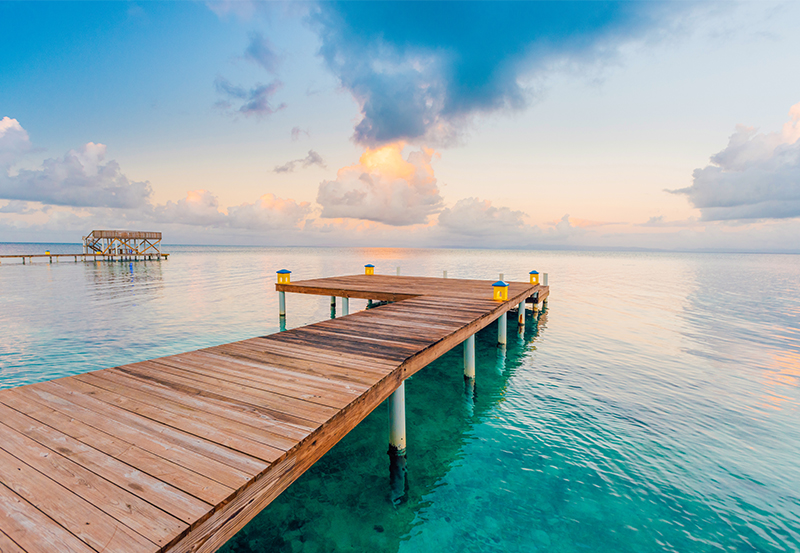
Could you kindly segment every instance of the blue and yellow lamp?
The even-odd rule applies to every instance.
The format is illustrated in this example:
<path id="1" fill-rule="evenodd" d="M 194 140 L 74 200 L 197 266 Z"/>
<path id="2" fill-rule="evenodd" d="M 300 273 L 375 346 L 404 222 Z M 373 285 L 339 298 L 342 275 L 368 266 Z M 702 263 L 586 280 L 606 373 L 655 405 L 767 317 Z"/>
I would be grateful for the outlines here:
<path id="1" fill-rule="evenodd" d="M 277 280 L 278 284 L 289 284 L 290 280 L 291 270 L 282 269 L 277 271 Z"/>
<path id="2" fill-rule="evenodd" d="M 493 283 L 493 299 L 497 301 L 508 301 L 508 290 L 509 284 L 501 280 Z"/>
<path id="3" fill-rule="evenodd" d="M 367 264 L 366 266 L 365 264 L 365 274 L 368 275 L 374 275 L 374 272 L 375 266 L 371 264 Z"/>
<path id="4" fill-rule="evenodd" d="M 534 270 L 529 273 L 530 277 L 530 284 L 533 285 L 538 285 L 539 283 L 539 272 Z"/>

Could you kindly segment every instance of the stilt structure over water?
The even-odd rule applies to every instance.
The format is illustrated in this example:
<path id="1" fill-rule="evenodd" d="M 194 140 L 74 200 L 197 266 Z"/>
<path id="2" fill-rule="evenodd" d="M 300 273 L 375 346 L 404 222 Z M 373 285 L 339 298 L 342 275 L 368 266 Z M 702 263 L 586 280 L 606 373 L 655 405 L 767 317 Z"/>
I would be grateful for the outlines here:
<path id="1" fill-rule="evenodd" d="M 389 276 L 370 274 L 292 282 L 286 270 L 276 288 L 280 295 L 299 293 L 390 302 L 368 310 L 279 333 L 177 355 L 0 391 L 0 551 L 49 552 L 213 552 L 219 548 L 380 404 L 391 397 L 388 437 L 393 485 L 402 487 L 407 453 L 413 466 L 413 449 L 406 446 L 404 380 L 463 342 L 467 390 L 475 386 L 475 333 L 498 320 L 505 324 L 507 311 L 529 302 L 538 308 L 548 297 L 549 287 L 525 282 L 505 282 L 503 298 L 496 298 L 491 281 Z"/>
<path id="2" fill-rule="evenodd" d="M 160 255 L 160 244 L 162 236 L 161 232 L 106 230 L 94 230 L 87 236 L 83 237 L 83 245 L 84 253 L 88 254 L 142 256 L 149 255 Z"/>
<path id="3" fill-rule="evenodd" d="M 169 254 L 160 252 L 161 232 L 107 230 L 94 230 L 87 236 L 82 237 L 83 243 L 83 252 L 78 254 L 70 253 L 54 254 L 49 251 L 37 254 L 20 254 L 0 255 L 0 258 L 21 259 L 22 264 L 33 263 L 34 258 L 48 258 L 51 264 L 55 258 L 56 263 L 62 258 L 85 261 L 131 261 L 168 259 Z"/>

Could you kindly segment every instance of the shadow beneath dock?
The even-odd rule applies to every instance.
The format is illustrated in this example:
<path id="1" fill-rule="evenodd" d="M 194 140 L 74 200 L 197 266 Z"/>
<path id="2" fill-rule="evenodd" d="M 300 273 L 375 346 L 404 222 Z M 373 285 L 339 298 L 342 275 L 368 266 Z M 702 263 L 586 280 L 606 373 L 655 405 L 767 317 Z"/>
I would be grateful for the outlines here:
<path id="1" fill-rule="evenodd" d="M 452 469 L 470 461 L 465 450 L 477 439 L 475 427 L 492 420 L 505 397 L 516 373 L 531 364 L 528 358 L 535 348 L 533 344 L 546 323 L 546 311 L 534 314 L 529 311 L 526 325 L 520 330 L 514 317 L 508 328 L 509 344 L 504 348 L 497 347 L 497 324 L 492 324 L 476 335 L 476 379 L 473 387 L 464 384 L 462 346 L 458 346 L 406 381 L 407 435 L 408 441 L 407 458 L 390 463 L 386 456 L 388 416 L 386 406 L 380 406 L 221 549 L 228 553 L 296 552 L 397 551 L 416 526 L 425 523 L 423 511 L 429 505 L 432 492 L 441 486 L 446 486 L 445 477 Z"/>

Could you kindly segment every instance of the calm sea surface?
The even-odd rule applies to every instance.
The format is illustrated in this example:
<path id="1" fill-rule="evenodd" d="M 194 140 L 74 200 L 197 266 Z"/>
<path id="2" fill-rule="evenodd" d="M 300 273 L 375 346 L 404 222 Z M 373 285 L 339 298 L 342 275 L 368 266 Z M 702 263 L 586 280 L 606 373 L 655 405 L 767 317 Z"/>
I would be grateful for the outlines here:
<path id="1" fill-rule="evenodd" d="M 414 275 L 494 279 L 502 271 L 508 280 L 524 280 L 531 269 L 550 273 L 551 297 L 548 310 L 520 336 L 511 320 L 506 355 L 497 350 L 495 324 L 478 334 L 476 398 L 464 394 L 460 346 L 407 381 L 409 491 L 404 502 L 395 505 L 389 498 L 386 407 L 380 407 L 226 545 L 226 552 L 607 552 L 704 551 L 759 552 L 800 551 L 800 256 L 365 249 L 171 247 L 169 262 L 1 264 L 0 269 L 0 387 L 10 387 L 256 336 L 278 331 L 275 269 L 291 268 L 293 279 L 360 273 L 365 262 L 375 263 L 378 272 Z M 301 326 L 330 317 L 328 297 L 288 295 L 288 327 Z M 78 245 L 5 245 L 0 252 L 77 251 Z M 351 301 L 351 310 L 364 308 L 364 302 Z"/>

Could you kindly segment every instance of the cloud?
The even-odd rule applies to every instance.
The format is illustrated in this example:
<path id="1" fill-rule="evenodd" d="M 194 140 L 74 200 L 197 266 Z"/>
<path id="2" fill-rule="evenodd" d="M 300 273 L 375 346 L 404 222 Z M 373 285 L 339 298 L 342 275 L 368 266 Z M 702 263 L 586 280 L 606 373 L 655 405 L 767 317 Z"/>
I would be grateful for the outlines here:
<path id="1" fill-rule="evenodd" d="M 282 199 L 272 194 L 266 194 L 254 202 L 229 207 L 226 213 L 221 210 L 218 198 L 207 190 L 189 191 L 186 197 L 175 202 L 169 201 L 166 204 L 154 207 L 154 215 L 157 222 L 217 228 L 243 229 L 256 231 L 261 230 L 289 229 L 297 226 L 302 219 L 310 212 L 310 204 L 306 202 L 298 203 L 291 199 Z"/>
<path id="2" fill-rule="evenodd" d="M 761 133 L 755 128 L 738 125 L 726 148 L 710 158 L 712 165 L 693 171 L 693 184 L 689 187 L 667 192 L 686 195 L 691 203 L 701 210 L 702 221 L 800 217 L 800 102 L 789 110 L 790 119 L 784 126 L 781 132 Z"/>
<path id="3" fill-rule="evenodd" d="M 163 205 L 156 206 L 154 211 L 156 220 L 160 222 L 185 224 L 203 226 L 219 226 L 224 224 L 227 216 L 219 210 L 219 202 L 217 197 L 206 189 L 187 192 L 187 197 L 181 199 L 176 202 L 170 201 Z"/>
<path id="4" fill-rule="evenodd" d="M 310 137 L 310 133 L 308 129 L 304 130 L 296 126 L 291 129 L 291 137 L 292 141 L 296 141 L 300 139 L 303 134 L 307 137 Z"/>
<path id="5" fill-rule="evenodd" d="M 684 227 L 692 227 L 697 225 L 698 219 L 694 217 L 690 217 L 684 220 L 667 221 L 663 216 L 652 216 L 645 223 L 641 223 L 637 225 L 642 227 L 661 228 Z"/>
<path id="6" fill-rule="evenodd" d="M 272 194 L 266 194 L 254 203 L 246 203 L 228 208 L 229 215 L 228 220 L 229 227 L 253 230 L 266 230 L 289 229 L 297 226 L 308 214 L 311 209 L 309 202 L 296 202 L 291 199 L 282 199 Z"/>
<path id="7" fill-rule="evenodd" d="M 307 168 L 315 165 L 324 169 L 326 167 L 322 158 L 318 153 L 313 150 L 309 150 L 308 155 L 304 158 L 289 161 L 280 166 L 276 166 L 272 171 L 276 173 L 286 173 L 293 172 L 298 164 L 303 168 Z"/>
<path id="8" fill-rule="evenodd" d="M 141 208 L 148 205 L 152 191 L 148 182 L 131 181 L 121 173 L 118 163 L 113 160 L 103 163 L 106 152 L 106 145 L 89 142 L 78 150 L 71 150 L 59 159 L 52 158 L 44 161 L 40 169 L 23 169 L 13 176 L 7 171 L 0 171 L 0 198 L 4 199 L 41 202 L 46 204 L 85 207 Z M 9 127 L 19 136 L 18 124 Z M 18 138 L 13 144 L 21 143 Z"/>
<path id="9" fill-rule="evenodd" d="M 356 218 L 398 226 L 426 223 L 430 215 L 439 211 L 443 203 L 431 163 L 435 151 L 428 149 L 410 152 L 406 161 L 402 156 L 404 143 L 395 143 L 376 149 L 369 149 L 362 155 L 358 164 L 340 169 L 335 180 L 322 182 L 319 186 L 317 201 L 323 208 L 320 216 L 328 218 Z"/>
<path id="10" fill-rule="evenodd" d="M 250 34 L 250 41 L 245 51 L 245 58 L 257 64 L 270 73 L 276 74 L 280 62 L 280 58 L 274 50 L 274 48 L 270 41 L 264 37 L 261 33 L 255 32 Z"/>
<path id="11" fill-rule="evenodd" d="M 453 207 L 443 209 L 438 217 L 438 226 L 442 229 L 463 236 L 498 237 L 511 234 L 515 234 L 526 227 L 523 218 L 527 215 L 523 212 L 512 210 L 506 207 L 493 207 L 490 201 L 471 197 L 457 201 Z"/>
<path id="12" fill-rule="evenodd" d="M 214 83 L 217 93 L 227 98 L 217 102 L 216 106 L 225 110 L 229 110 L 248 116 L 254 115 L 260 117 L 270 115 L 285 108 L 286 104 L 282 103 L 275 107 L 269 102 L 282 86 L 281 81 L 275 80 L 266 85 L 258 84 L 253 88 L 247 89 L 239 85 L 234 85 L 221 76 L 216 78 Z M 240 106 L 235 107 L 234 102 Z"/>
<path id="13" fill-rule="evenodd" d="M 15 200 L 11 200 L 8 204 L 0 208 L 0 213 L 12 214 L 17 214 L 22 215 L 34 213 L 40 210 L 35 209 L 28 208 L 28 203 L 24 201 Z"/>
<path id="14" fill-rule="evenodd" d="M 309 22 L 321 39 L 320 53 L 328 67 L 360 104 L 362 118 L 355 127 L 354 140 L 370 147 L 390 142 L 423 140 L 430 144 L 453 142 L 476 114 L 523 109 L 536 96 L 529 83 L 561 66 L 590 63 L 613 56 L 621 46 L 655 28 L 666 26 L 685 5 L 636 2 L 319 2 L 309 16 Z"/>
<path id="15" fill-rule="evenodd" d="M 31 150 L 32 146 L 27 132 L 16 119 L 12 119 L 7 116 L 0 120 L 0 167 L 9 166 L 15 162 L 20 156 Z"/>

